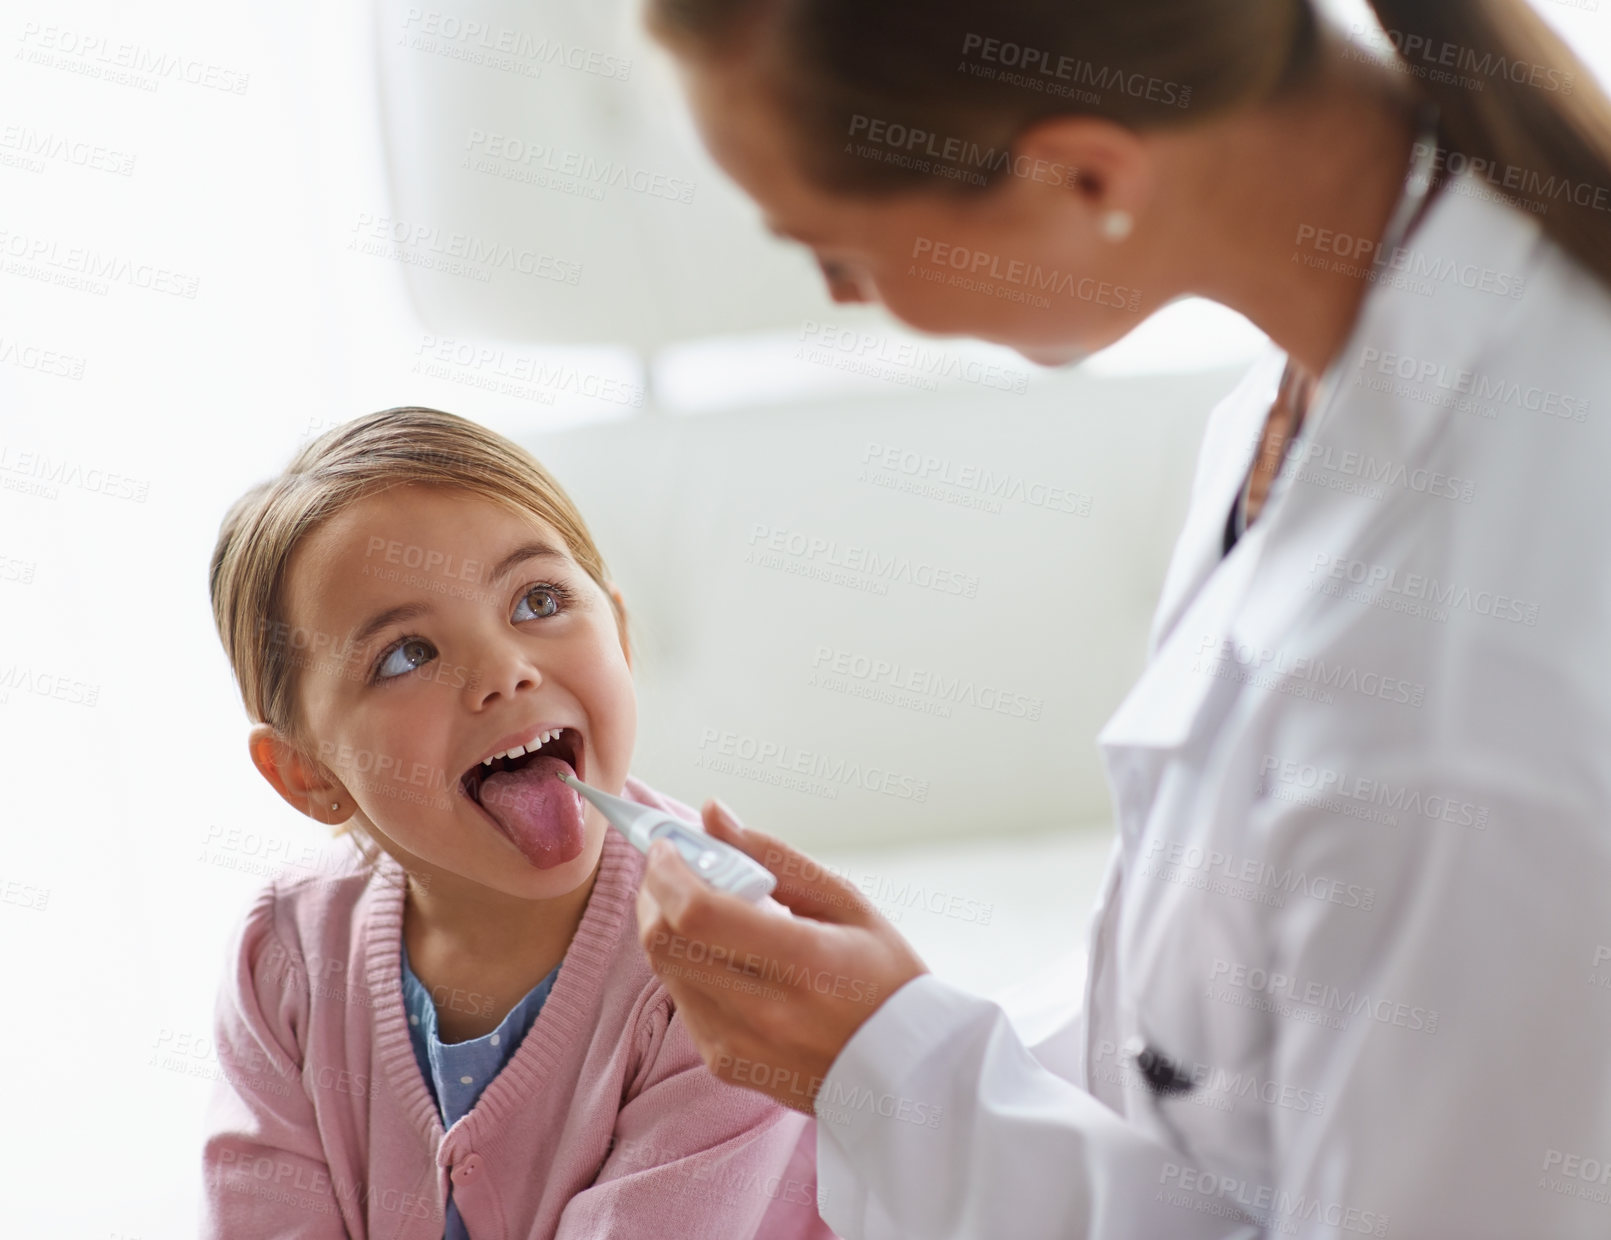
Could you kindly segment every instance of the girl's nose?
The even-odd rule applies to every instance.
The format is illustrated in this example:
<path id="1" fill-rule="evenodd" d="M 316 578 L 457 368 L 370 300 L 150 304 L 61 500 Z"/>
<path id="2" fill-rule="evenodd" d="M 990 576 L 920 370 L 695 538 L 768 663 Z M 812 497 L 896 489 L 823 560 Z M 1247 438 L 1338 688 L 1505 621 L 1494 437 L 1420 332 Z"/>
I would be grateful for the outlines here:
<path id="1" fill-rule="evenodd" d="M 510 699 L 539 687 L 543 680 L 541 671 L 524 651 L 493 648 L 486 649 L 484 656 L 473 669 L 467 681 L 467 692 L 475 709 L 483 709 L 502 699 Z"/>

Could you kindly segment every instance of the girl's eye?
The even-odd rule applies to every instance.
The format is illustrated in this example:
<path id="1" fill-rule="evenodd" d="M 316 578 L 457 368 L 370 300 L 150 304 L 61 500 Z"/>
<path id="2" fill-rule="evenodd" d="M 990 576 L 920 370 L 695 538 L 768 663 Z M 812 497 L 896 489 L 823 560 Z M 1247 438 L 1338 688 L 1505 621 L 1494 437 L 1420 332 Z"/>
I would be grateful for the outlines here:
<path id="1" fill-rule="evenodd" d="M 513 617 L 515 621 L 549 617 L 561 611 L 569 595 L 560 585 L 540 584 L 529 587 L 518 602 Z"/>
<path id="2" fill-rule="evenodd" d="M 374 678 L 378 681 L 390 679 L 416 670 L 436 656 L 436 652 L 429 642 L 416 638 L 409 638 L 402 641 L 382 656 L 375 669 Z"/>

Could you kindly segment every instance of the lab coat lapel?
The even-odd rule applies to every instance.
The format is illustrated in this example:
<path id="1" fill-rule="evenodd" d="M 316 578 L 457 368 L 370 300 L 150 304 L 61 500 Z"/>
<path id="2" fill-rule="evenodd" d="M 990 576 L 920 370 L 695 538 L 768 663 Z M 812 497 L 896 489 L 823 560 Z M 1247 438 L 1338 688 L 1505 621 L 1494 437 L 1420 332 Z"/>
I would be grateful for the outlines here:
<path id="1" fill-rule="evenodd" d="M 1234 501 L 1246 479 L 1268 412 L 1277 396 L 1287 354 L 1271 345 L 1230 393 L 1214 408 L 1205 427 L 1187 517 L 1169 564 L 1149 635 L 1149 657 L 1156 654 L 1206 581 L 1222 562 L 1224 525 Z"/>
<path id="2" fill-rule="evenodd" d="M 1431 477 L 1450 425 L 1475 416 L 1452 407 L 1459 376 L 1481 373 L 1483 357 L 1520 310 L 1514 299 L 1465 285 L 1462 273 L 1527 271 L 1541 229 L 1533 216 L 1495 208 L 1474 195 L 1475 185 L 1468 175 L 1446 189 L 1411 242 L 1419 266 L 1443 274 L 1430 297 L 1416 290 L 1417 281 L 1379 284 L 1365 302 L 1348 341 L 1316 391 L 1310 419 L 1260 518 L 1263 534 L 1252 547 L 1253 582 L 1223 635 L 1241 650 L 1299 658 L 1316 652 L 1291 646 L 1314 628 L 1304 622 L 1303 613 L 1331 605 L 1307 587 L 1315 581 L 1316 555 L 1370 554 L 1365 548 L 1392 545 L 1386 531 L 1373 528 L 1403 519 L 1403 511 L 1388 500 L 1350 496 L 1325 485 L 1330 469 L 1352 454 L 1383 469 L 1388 490 L 1405 487 L 1415 476 Z M 1448 497 L 1421 496 L 1422 503 L 1456 503 Z M 1434 373 L 1436 378 L 1405 380 L 1408 371 L 1418 376 Z"/>
<path id="3" fill-rule="evenodd" d="M 1246 477 L 1262 427 L 1278 391 L 1286 355 L 1273 347 L 1211 414 L 1207 424 L 1185 525 L 1171 558 L 1149 639 L 1149 662 L 1142 675 L 1098 737 L 1101 746 L 1111 752 L 1116 746 L 1162 748 L 1181 744 L 1215 684 L 1214 678 L 1191 672 L 1192 644 L 1174 640 L 1185 630 L 1196 632 L 1226 626 L 1246 586 L 1247 555 L 1223 558 L 1223 532 L 1228 513 Z"/>
<path id="4" fill-rule="evenodd" d="M 1261 360 L 1211 417 L 1186 525 L 1170 565 L 1152 633 L 1152 655 L 1141 677 L 1099 734 L 1121 833 L 1130 837 L 1145 822 L 1166 759 L 1213 718 L 1222 718 L 1242 689 L 1218 655 L 1229 641 L 1252 651 L 1278 648 L 1302 608 L 1316 605 L 1316 596 L 1302 589 L 1317 547 L 1337 552 L 1353 544 L 1363 523 L 1382 518 L 1386 505 L 1339 495 L 1323 486 L 1294 482 L 1292 468 L 1285 468 L 1258 521 L 1228 558 L 1220 559 L 1224 524 L 1277 391 L 1284 354 Z M 1416 261 L 1445 274 L 1432 296 L 1385 280 L 1372 286 L 1349 340 L 1319 385 L 1297 449 L 1356 450 L 1415 469 L 1446 419 L 1470 416 L 1367 384 L 1385 352 L 1459 369 L 1467 367 L 1516 307 L 1514 301 L 1463 286 L 1457 273 L 1466 269 L 1522 271 L 1540 228 L 1531 217 L 1487 207 L 1469 173 L 1445 189 L 1412 239 Z"/>
<path id="5" fill-rule="evenodd" d="M 1245 593 L 1250 558 L 1245 552 L 1222 563 L 1224 525 L 1232 503 L 1244 480 L 1261 430 L 1278 389 L 1286 356 L 1277 350 L 1263 358 L 1210 416 L 1184 530 L 1173 553 L 1149 641 L 1150 658 L 1142 675 L 1099 735 L 1120 834 L 1131 839 L 1147 815 L 1167 751 L 1184 743 L 1213 692 L 1224 693 L 1230 685 L 1202 672 L 1194 645 L 1183 633 L 1224 630 Z"/>

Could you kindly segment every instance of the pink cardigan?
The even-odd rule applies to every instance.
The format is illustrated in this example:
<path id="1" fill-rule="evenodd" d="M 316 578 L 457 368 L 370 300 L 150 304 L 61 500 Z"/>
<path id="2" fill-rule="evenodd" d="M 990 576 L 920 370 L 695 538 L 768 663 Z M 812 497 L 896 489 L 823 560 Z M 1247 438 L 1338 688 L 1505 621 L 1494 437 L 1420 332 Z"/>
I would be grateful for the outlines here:
<path id="1" fill-rule="evenodd" d="M 636 939 L 635 897 L 644 859 L 612 831 L 606 839 L 597 881 L 552 991 L 519 1049 L 467 1114 L 446 1133 L 413 1054 L 401 993 L 402 869 L 385 856 L 375 870 L 275 880 L 256 898 L 237 935 L 216 1011 L 216 1046 L 223 1071 L 210 1104 L 205 1150 L 204 1238 L 350 1237 L 354 1240 L 441 1240 L 449 1181 L 472 1240 L 614 1239 L 815 1240 L 834 1236 L 817 1217 L 814 1121 L 710 1076 Z M 625 795 L 697 822 L 690 809 L 629 778 Z"/>

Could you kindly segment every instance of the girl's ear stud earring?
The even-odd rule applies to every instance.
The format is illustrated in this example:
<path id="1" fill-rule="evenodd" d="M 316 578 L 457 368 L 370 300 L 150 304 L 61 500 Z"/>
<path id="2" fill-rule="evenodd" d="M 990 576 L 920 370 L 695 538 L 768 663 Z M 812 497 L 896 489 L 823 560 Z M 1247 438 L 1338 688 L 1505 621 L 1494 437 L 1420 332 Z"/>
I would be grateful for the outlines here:
<path id="1" fill-rule="evenodd" d="M 335 811 L 339 810 L 339 802 L 333 802 L 330 807 L 331 811 Z"/>

